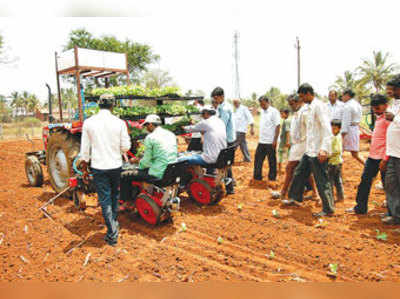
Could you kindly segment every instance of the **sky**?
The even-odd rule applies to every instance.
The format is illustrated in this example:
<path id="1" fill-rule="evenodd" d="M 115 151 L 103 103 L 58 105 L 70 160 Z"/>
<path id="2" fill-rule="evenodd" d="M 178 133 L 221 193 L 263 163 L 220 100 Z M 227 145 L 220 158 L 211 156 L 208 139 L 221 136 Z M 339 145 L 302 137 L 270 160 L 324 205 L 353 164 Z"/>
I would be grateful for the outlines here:
<path id="1" fill-rule="evenodd" d="M 398 25 L 397 11 L 400 6 L 399 2 L 383 0 L 379 1 L 352 1 L 335 0 L 315 1 L 311 0 L 295 1 L 284 0 L 276 1 L 208 1 L 177 0 L 161 1 L 150 0 L 142 1 L 101 0 L 79 1 L 72 0 L 42 1 L 28 1 L 16 0 L 12 2 L 1 0 L 0 31 L 3 36 L 10 55 L 18 57 L 18 61 L 11 65 L 0 65 L 0 94 L 8 96 L 13 91 L 27 90 L 40 96 L 43 101 L 47 99 L 46 82 L 56 91 L 54 51 L 60 52 L 66 43 L 70 30 L 85 28 L 96 36 L 113 34 L 120 40 L 128 39 L 147 44 L 161 57 L 160 62 L 152 66 L 168 70 L 176 83 L 184 90 L 203 90 L 208 96 L 215 86 L 223 86 L 228 97 L 233 97 L 233 35 L 236 29 L 239 33 L 239 68 L 241 97 L 249 97 L 255 91 L 259 96 L 273 86 L 280 88 L 285 94 L 297 89 L 297 56 L 295 47 L 296 35 L 301 39 L 301 81 L 310 83 L 319 94 L 325 95 L 337 76 L 348 70 L 353 70 L 365 59 L 371 58 L 373 50 L 380 50 L 391 53 L 390 62 L 400 63 L 400 44 L 396 38 Z"/>

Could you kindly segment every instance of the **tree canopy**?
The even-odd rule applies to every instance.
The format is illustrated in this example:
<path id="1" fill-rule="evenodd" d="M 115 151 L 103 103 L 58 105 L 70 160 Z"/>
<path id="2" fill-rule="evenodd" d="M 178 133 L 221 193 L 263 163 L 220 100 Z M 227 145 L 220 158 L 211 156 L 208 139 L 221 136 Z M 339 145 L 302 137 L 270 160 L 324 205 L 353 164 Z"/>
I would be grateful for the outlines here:
<path id="1" fill-rule="evenodd" d="M 154 54 L 150 46 L 145 44 L 143 44 L 126 39 L 125 41 L 118 40 L 114 35 L 104 35 L 100 37 L 95 37 L 84 28 L 70 31 L 67 42 L 64 48 L 64 50 L 72 49 L 75 45 L 78 47 L 97 50 L 109 51 L 121 53 L 127 53 L 128 59 L 128 67 L 130 74 L 130 78 L 132 82 L 137 83 L 142 72 L 147 70 L 148 65 L 159 60 L 159 55 Z M 115 80 L 110 80 L 110 84 L 113 85 L 119 84 L 119 80 L 113 79 Z"/>
<path id="2" fill-rule="evenodd" d="M 373 51 L 373 57 L 371 60 L 365 59 L 363 60 L 361 65 L 357 69 L 361 77 L 360 82 L 366 85 L 371 85 L 371 87 L 374 87 L 376 92 L 380 92 L 384 87 L 387 81 L 390 79 L 397 67 L 394 63 L 389 63 L 389 53 L 385 53 Z"/>

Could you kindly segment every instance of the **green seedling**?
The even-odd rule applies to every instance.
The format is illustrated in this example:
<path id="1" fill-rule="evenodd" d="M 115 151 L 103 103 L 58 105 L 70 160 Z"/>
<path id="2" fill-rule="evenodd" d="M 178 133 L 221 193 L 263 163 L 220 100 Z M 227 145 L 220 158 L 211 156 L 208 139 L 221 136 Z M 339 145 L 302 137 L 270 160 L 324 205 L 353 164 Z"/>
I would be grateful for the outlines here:
<path id="1" fill-rule="evenodd" d="M 270 255 L 266 254 L 266 256 L 270 259 L 274 259 L 275 257 L 275 253 L 271 250 L 269 254 Z"/>
<path id="2" fill-rule="evenodd" d="M 221 238 L 220 235 L 217 239 L 218 244 L 222 244 L 223 242 L 222 236 Z"/>
<path id="3" fill-rule="evenodd" d="M 338 264 L 329 264 L 329 266 L 330 272 L 336 275 L 337 274 Z"/>
<path id="4" fill-rule="evenodd" d="M 376 231 L 377 235 L 376 238 L 377 240 L 381 240 L 386 241 L 387 239 L 387 234 L 384 232 L 380 232 L 377 228 Z"/>
<path id="5" fill-rule="evenodd" d="M 186 224 L 182 222 L 181 225 L 181 231 L 184 232 L 188 229 L 187 228 Z"/>
<path id="6" fill-rule="evenodd" d="M 274 209 L 273 211 L 272 209 L 272 214 L 275 218 L 279 218 L 280 216 L 279 212 L 278 211 Z"/>

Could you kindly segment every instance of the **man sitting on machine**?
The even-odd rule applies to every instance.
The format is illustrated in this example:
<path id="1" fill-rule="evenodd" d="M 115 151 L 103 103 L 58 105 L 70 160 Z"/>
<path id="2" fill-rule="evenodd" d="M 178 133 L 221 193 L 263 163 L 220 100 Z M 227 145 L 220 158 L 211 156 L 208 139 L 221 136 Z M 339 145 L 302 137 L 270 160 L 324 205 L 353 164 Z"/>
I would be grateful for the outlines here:
<path id="1" fill-rule="evenodd" d="M 202 109 L 201 114 L 203 120 L 199 122 L 195 125 L 183 127 L 186 132 L 198 132 L 203 133 L 203 152 L 200 154 L 195 154 L 190 156 L 186 156 L 179 159 L 181 161 L 187 161 L 190 165 L 194 165 L 207 166 L 207 164 L 212 164 L 216 162 L 220 151 L 227 147 L 227 143 L 226 130 L 224 122 L 214 114 L 217 112 L 213 109 L 209 107 Z"/>
<path id="2" fill-rule="evenodd" d="M 142 159 L 134 158 L 130 159 L 131 163 L 135 164 L 139 163 L 138 169 L 131 171 L 131 170 L 123 172 L 121 179 L 120 194 L 120 199 L 126 203 L 129 199 L 133 200 L 137 194 L 133 196 L 132 187 L 132 181 L 148 181 L 161 179 L 163 176 L 168 164 L 177 162 L 177 143 L 176 136 L 171 132 L 161 127 L 161 120 L 159 116 L 155 115 L 148 115 L 144 121 L 143 125 L 149 133 L 144 140 L 145 151 Z"/>

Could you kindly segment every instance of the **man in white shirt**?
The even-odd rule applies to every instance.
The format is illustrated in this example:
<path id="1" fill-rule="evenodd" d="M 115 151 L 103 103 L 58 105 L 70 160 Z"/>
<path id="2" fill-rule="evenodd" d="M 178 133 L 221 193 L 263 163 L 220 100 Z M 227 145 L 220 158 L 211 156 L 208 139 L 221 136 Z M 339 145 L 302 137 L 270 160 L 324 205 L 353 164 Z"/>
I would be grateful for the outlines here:
<path id="1" fill-rule="evenodd" d="M 330 90 L 329 93 L 329 101 L 327 104 L 327 106 L 330 112 L 331 118 L 331 120 L 335 119 L 338 120 L 342 120 L 343 116 L 343 113 L 344 103 L 337 99 L 337 91 L 335 90 Z"/>
<path id="2" fill-rule="evenodd" d="M 392 122 L 387 129 L 386 142 L 386 156 L 387 163 L 381 165 L 381 170 L 386 171 L 384 188 L 386 193 L 386 199 L 388 211 L 387 216 L 381 220 L 385 224 L 392 225 L 396 225 L 400 224 L 400 110 L 396 114 L 392 113 L 397 111 L 392 110 L 386 113 L 386 119 Z M 393 89 L 393 93 L 394 99 L 400 99 L 400 77 L 394 78 L 391 82 Z"/>
<path id="3" fill-rule="evenodd" d="M 254 180 L 262 180 L 262 170 L 264 161 L 266 156 L 268 157 L 269 169 L 269 174 L 268 176 L 270 181 L 275 181 L 277 174 L 277 169 L 276 148 L 280 130 L 280 112 L 275 108 L 270 105 L 270 102 L 267 96 L 262 96 L 258 99 L 261 109 L 260 122 L 259 143 L 257 147 L 255 155 L 254 168 L 254 172 L 253 176 Z"/>
<path id="4" fill-rule="evenodd" d="M 300 162 L 306 150 L 306 124 L 307 120 L 308 104 L 304 104 L 303 100 L 297 95 L 290 95 L 287 99 L 288 104 L 293 112 L 290 124 L 290 148 L 288 160 L 285 173 L 285 180 L 281 190 L 281 192 L 273 191 L 271 193 L 272 197 L 275 199 L 281 198 L 282 200 L 286 199 L 288 190 L 293 178 L 293 174 L 295 169 Z M 306 187 L 313 191 L 313 197 L 317 197 L 315 185 L 313 178 L 310 176 Z"/>
<path id="5" fill-rule="evenodd" d="M 82 132 L 80 155 L 84 165 L 84 176 L 87 177 L 89 160 L 91 162 L 91 166 L 99 202 L 101 206 L 104 220 L 107 227 L 107 233 L 104 239 L 110 246 L 115 246 L 118 240 L 119 228 L 119 224 L 117 220 L 118 210 L 118 202 L 121 170 L 122 164 L 122 155 L 126 153 L 130 148 L 131 144 L 127 129 L 127 125 L 120 119 L 111 113 L 114 105 L 114 96 L 110 94 L 105 94 L 100 97 L 98 104 L 100 108 L 100 112 L 84 121 Z"/>
<path id="6" fill-rule="evenodd" d="M 254 133 L 254 122 L 253 117 L 247 107 L 241 104 L 240 99 L 233 99 L 233 103 L 236 109 L 234 113 L 235 124 L 236 130 L 236 140 L 237 144 L 240 148 L 244 157 L 244 162 L 251 162 L 250 154 L 248 148 L 246 138 L 247 129 L 250 124 L 250 132 L 253 137 Z"/>
<path id="7" fill-rule="evenodd" d="M 364 166 L 365 162 L 362 158 L 359 157 L 359 152 L 360 134 L 359 125 L 361 121 L 362 115 L 362 108 L 360 104 L 354 99 L 355 93 L 350 89 L 348 89 L 343 92 L 342 99 L 345 104 L 344 106 L 342 124 L 342 129 L 341 129 L 343 140 L 343 150 L 346 151 L 351 152 L 351 154 L 358 162 Z"/>
<path id="8" fill-rule="evenodd" d="M 305 153 L 295 171 L 291 186 L 289 190 L 289 200 L 282 200 L 283 204 L 288 205 L 299 205 L 303 200 L 303 192 L 307 181 L 311 173 L 313 174 L 316 182 L 318 191 L 322 201 L 323 211 L 312 215 L 316 217 L 320 217 L 334 214 L 334 203 L 331 186 L 328 178 L 327 165 L 328 167 L 327 159 L 331 152 L 331 144 L 333 135 L 331 129 L 329 113 L 325 104 L 321 101 L 314 97 L 314 91 L 311 85 L 305 83 L 300 86 L 298 90 L 299 97 L 305 102 L 309 104 L 306 126 L 306 148 Z"/>
<path id="9" fill-rule="evenodd" d="M 203 108 L 202 112 L 202 116 L 203 120 L 199 122 L 195 125 L 183 127 L 186 132 L 199 132 L 203 133 L 203 153 L 181 158 L 178 160 L 182 161 L 184 160 L 193 165 L 199 165 L 204 166 L 215 163 L 221 150 L 227 148 L 227 143 L 226 130 L 224 122 L 219 118 L 215 115 L 216 113 L 214 109 L 208 108 Z"/>

